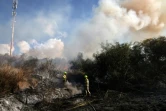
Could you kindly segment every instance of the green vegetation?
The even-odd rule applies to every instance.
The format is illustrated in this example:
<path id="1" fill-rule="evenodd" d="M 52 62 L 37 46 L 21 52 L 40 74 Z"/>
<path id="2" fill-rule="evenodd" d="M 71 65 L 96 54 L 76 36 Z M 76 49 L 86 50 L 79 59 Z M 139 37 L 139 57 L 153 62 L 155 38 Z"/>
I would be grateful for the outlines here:
<path id="1" fill-rule="evenodd" d="M 83 76 L 77 76 L 80 75 L 87 74 L 90 81 L 90 86 L 91 91 L 95 91 L 100 89 L 105 90 L 111 89 L 120 91 L 139 90 L 143 90 L 147 89 L 147 90 L 166 87 L 166 37 L 155 38 L 147 39 L 141 42 L 129 43 L 125 43 L 121 44 L 117 42 L 113 44 L 109 43 L 102 43 L 101 45 L 102 51 L 94 54 L 93 53 L 93 58 L 84 58 L 82 53 L 79 53 L 75 59 L 69 62 L 71 66 L 70 68 L 71 72 L 68 72 L 70 81 L 74 81 L 79 83 L 80 81 L 84 81 Z M 0 55 L 0 94 L 4 94 L 8 93 L 13 92 L 18 88 L 18 82 L 23 88 L 24 83 L 28 85 L 33 79 L 31 75 L 33 74 L 48 73 L 50 77 L 55 76 L 61 73 L 57 68 L 55 61 L 47 59 L 39 60 L 35 58 L 30 57 L 29 59 L 25 59 L 23 56 L 19 57 L 11 57 L 8 55 Z M 71 78 L 70 75 L 74 75 Z"/>
<path id="2" fill-rule="evenodd" d="M 130 43 L 122 43 L 124 44 L 117 43 L 113 44 L 109 43 L 101 44 L 102 51 L 99 53 L 95 53 L 93 56 L 93 60 L 89 59 L 90 58 L 86 59 L 83 58 L 83 54 L 78 54 L 77 58 L 73 60 L 70 62 L 72 71 L 82 71 L 86 73 L 90 78 L 91 85 L 91 89 L 95 90 L 101 88 L 104 90 L 111 89 L 122 91 L 133 90 L 138 90 L 158 88 L 163 87 L 166 83 L 166 37 L 160 37 L 158 38 L 153 38 L 145 40 L 141 42 Z"/>

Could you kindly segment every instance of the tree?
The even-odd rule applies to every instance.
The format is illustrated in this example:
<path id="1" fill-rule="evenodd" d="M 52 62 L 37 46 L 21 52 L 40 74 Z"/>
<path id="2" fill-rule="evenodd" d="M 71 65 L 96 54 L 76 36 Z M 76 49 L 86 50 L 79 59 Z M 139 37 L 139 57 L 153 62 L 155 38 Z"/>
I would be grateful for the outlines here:
<path id="1" fill-rule="evenodd" d="M 129 61 L 130 49 L 130 44 L 125 43 L 123 44 L 115 43 L 117 44 L 111 44 L 105 43 L 107 44 L 102 44 L 102 52 L 100 54 L 96 54 L 94 55 L 95 59 L 95 61 L 98 71 L 98 79 L 99 77 L 101 82 L 102 80 L 102 83 L 106 84 L 108 88 L 112 88 L 114 89 L 118 88 L 121 89 L 125 84 L 126 79 L 127 81 L 128 75 L 129 77 L 128 71 L 130 67 Z"/>
<path id="2" fill-rule="evenodd" d="M 73 70 L 82 70 L 82 64 L 84 60 L 83 59 L 83 54 L 81 53 L 80 52 L 77 56 L 77 58 L 71 61 L 70 62 L 71 66 L 70 69 Z"/>
<path id="3" fill-rule="evenodd" d="M 144 40 L 142 43 L 143 49 L 145 56 L 145 61 L 147 65 L 146 74 L 148 78 L 149 78 L 154 82 L 161 80 L 164 75 L 166 74 L 166 69 L 165 71 L 166 67 L 166 38 L 164 37 L 158 37 L 160 38 L 155 38 Z"/>
<path id="4" fill-rule="evenodd" d="M 74 70 L 79 70 L 83 71 L 88 74 L 92 80 L 94 80 L 92 84 L 93 84 L 95 88 L 96 83 L 99 83 L 102 87 L 103 88 L 108 89 L 112 89 L 121 90 L 126 89 L 130 87 L 135 88 L 147 88 L 154 87 L 154 85 L 161 81 L 165 83 L 166 85 L 166 37 L 158 37 L 160 38 L 155 38 L 147 39 L 141 42 L 127 43 L 120 44 L 118 42 L 114 44 L 108 43 L 104 44 L 104 43 L 101 44 L 101 48 L 102 48 L 101 52 L 96 53 L 93 55 L 94 59 L 83 59 L 83 55 L 78 55 L 77 58 L 72 61 L 71 62 L 71 69 Z"/>

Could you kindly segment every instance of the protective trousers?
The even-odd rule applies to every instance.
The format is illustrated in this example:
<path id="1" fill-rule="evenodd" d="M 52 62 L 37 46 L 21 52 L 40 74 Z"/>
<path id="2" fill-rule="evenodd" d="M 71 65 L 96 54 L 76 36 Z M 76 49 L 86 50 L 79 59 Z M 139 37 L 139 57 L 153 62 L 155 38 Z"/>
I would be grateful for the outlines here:
<path id="1" fill-rule="evenodd" d="M 91 94 L 89 88 L 89 80 L 87 79 L 84 81 L 86 82 L 85 89 L 86 96 L 91 96 Z"/>

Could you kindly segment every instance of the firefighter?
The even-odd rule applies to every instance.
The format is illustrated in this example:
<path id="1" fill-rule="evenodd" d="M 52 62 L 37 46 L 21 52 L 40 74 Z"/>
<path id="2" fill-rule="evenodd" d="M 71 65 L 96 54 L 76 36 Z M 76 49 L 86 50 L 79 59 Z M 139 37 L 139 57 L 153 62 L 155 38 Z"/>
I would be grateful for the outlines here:
<path id="1" fill-rule="evenodd" d="M 85 90 L 86 96 L 91 96 L 91 94 L 89 90 L 89 80 L 87 75 L 83 76 L 85 77 Z"/>
<path id="2" fill-rule="evenodd" d="M 64 83 L 68 82 L 67 81 L 67 72 L 64 72 L 63 79 Z"/>

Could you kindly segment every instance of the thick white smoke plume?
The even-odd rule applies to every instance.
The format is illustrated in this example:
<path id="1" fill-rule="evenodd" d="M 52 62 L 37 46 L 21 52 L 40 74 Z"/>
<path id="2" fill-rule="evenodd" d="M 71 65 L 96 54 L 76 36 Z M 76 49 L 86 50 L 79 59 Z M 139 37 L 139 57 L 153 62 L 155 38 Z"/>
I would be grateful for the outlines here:
<path id="1" fill-rule="evenodd" d="M 91 57 L 93 53 L 100 50 L 100 44 L 107 41 L 110 42 L 118 41 L 119 42 L 124 42 L 137 41 L 152 37 L 158 37 L 162 32 L 166 33 L 165 29 L 166 25 L 166 10 L 165 3 L 166 5 L 166 0 L 99 0 L 98 6 L 93 9 L 93 13 L 92 18 L 87 21 L 84 21 L 80 23 L 79 27 L 71 27 L 72 29 L 70 34 L 65 42 L 52 37 L 57 37 L 56 33 L 60 32 L 58 26 L 66 23 L 64 18 L 66 13 L 62 16 L 55 16 L 52 14 L 46 18 L 42 14 L 36 18 L 33 18 L 32 21 L 33 24 L 35 24 L 34 28 L 31 29 L 32 25 L 28 25 L 32 22 L 26 23 L 27 29 L 20 32 L 23 36 L 25 35 L 27 39 L 26 41 L 22 41 L 18 43 L 19 48 L 21 53 L 25 53 L 29 56 L 32 56 L 40 58 L 50 58 L 63 57 L 72 58 L 77 56 L 78 52 L 82 52 L 85 57 Z M 27 43 L 28 40 L 34 38 L 38 40 L 42 35 L 43 39 L 45 34 L 52 38 L 44 43 L 39 43 L 35 41 L 32 43 Z M 35 30 L 34 33 L 28 33 L 29 29 Z M 67 35 L 65 32 L 64 34 L 58 33 L 61 35 L 66 37 Z M 21 19 L 17 21 L 24 21 L 24 19 Z M 7 52 L 1 51 L 2 54 Z M 21 22 L 21 25 L 17 24 L 20 26 L 24 23 Z"/>
<path id="2" fill-rule="evenodd" d="M 11 47 L 7 44 L 0 44 L 0 54 L 9 54 L 10 48 Z"/>
<path id="3" fill-rule="evenodd" d="M 20 49 L 21 54 L 22 53 L 26 53 L 30 50 L 30 46 L 26 41 L 22 41 L 17 44 Z"/>
<path id="4" fill-rule="evenodd" d="M 166 2 L 163 0 L 131 0 L 130 2 L 128 1 L 124 2 L 123 5 L 127 10 L 131 10 L 135 11 L 138 17 L 141 18 L 141 21 L 137 24 L 142 25 L 141 29 L 144 28 L 143 30 L 154 32 L 155 31 L 160 31 L 165 27 L 166 19 L 166 12 L 163 11 L 166 11 L 166 9 L 164 5 Z M 142 17 L 146 17 L 147 15 L 148 19 L 147 20 L 143 19 L 142 18 Z"/>
<path id="5" fill-rule="evenodd" d="M 27 56 L 31 56 L 36 57 L 40 59 L 45 58 L 51 58 L 62 57 L 62 55 L 64 47 L 64 43 L 62 41 L 55 38 L 54 39 L 50 39 L 44 43 L 40 44 L 36 41 L 34 40 L 32 41 L 32 45 L 31 49 L 30 46 L 27 42 L 23 41 L 19 43 L 18 44 L 19 47 L 21 52 L 27 53 L 26 54 Z"/>
<path id="6" fill-rule="evenodd" d="M 166 0 L 123 0 L 117 1 L 119 0 L 100 0 L 99 2 L 99 6 L 94 9 L 94 14 L 92 19 L 87 23 L 83 23 L 82 25 L 74 36 L 65 53 L 69 55 L 70 53 L 70 57 L 75 56 L 78 52 L 82 52 L 87 56 L 92 56 L 92 53 L 96 52 L 100 47 L 100 43 L 108 41 L 109 42 L 117 41 L 119 42 L 134 41 L 141 40 L 159 35 L 161 31 L 165 28 L 166 20 L 166 9 L 163 4 L 165 4 Z"/>

